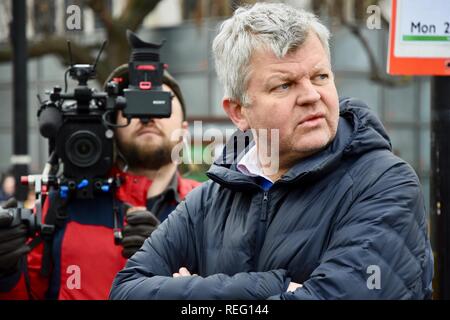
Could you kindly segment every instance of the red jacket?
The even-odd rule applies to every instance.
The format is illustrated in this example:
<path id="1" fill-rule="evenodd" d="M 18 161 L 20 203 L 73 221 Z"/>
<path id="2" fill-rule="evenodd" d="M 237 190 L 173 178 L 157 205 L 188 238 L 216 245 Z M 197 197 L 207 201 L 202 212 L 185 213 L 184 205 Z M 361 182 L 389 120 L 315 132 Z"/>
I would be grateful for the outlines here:
<path id="1" fill-rule="evenodd" d="M 114 244 L 112 202 L 110 198 L 78 201 L 68 206 L 68 218 L 63 228 L 58 229 L 54 235 L 52 254 L 52 272 L 48 278 L 41 275 L 43 244 L 38 245 L 27 257 L 31 291 L 33 299 L 59 299 L 63 300 L 74 299 L 108 299 L 109 292 L 115 275 L 125 266 L 126 259 L 122 257 L 122 246 Z M 134 206 L 146 206 L 147 191 L 152 182 L 145 177 L 128 174 L 120 173 L 123 178 L 123 183 L 114 195 L 119 202 L 125 202 Z M 22 272 L 5 279 L 0 279 L 0 299 L 28 299 L 24 273 Z M 177 180 L 178 198 L 183 199 L 194 187 L 199 186 L 199 182 L 182 178 L 177 174 Z M 46 201 L 43 210 L 45 218 L 48 207 L 48 201 Z"/>

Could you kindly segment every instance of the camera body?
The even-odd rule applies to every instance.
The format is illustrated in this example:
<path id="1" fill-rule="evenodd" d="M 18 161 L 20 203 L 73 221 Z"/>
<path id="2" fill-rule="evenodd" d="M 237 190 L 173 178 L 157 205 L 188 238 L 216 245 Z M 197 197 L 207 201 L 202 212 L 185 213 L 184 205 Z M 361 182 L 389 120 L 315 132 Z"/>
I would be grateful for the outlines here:
<path id="1" fill-rule="evenodd" d="M 68 178 L 90 178 L 106 176 L 114 161 L 114 151 L 113 130 L 104 127 L 101 114 L 90 113 L 85 115 L 76 113 L 65 113 L 65 121 L 58 134 L 56 141 L 56 153 L 60 156 L 61 160 L 64 165 L 64 176 Z"/>

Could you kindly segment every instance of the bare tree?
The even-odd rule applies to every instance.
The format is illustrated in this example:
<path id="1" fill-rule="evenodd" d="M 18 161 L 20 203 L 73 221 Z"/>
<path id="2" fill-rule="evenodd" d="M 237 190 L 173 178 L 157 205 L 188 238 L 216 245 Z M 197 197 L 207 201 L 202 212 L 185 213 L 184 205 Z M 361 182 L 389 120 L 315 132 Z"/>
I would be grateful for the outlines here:
<path id="1" fill-rule="evenodd" d="M 120 16 L 118 17 L 113 17 L 108 9 L 106 0 L 82 0 L 80 3 L 92 9 L 95 15 L 99 18 L 103 25 L 106 33 L 108 43 L 103 58 L 98 64 L 97 71 L 98 81 L 102 83 L 105 80 L 112 69 L 120 64 L 124 63 L 128 60 L 129 48 L 126 37 L 126 29 L 137 31 L 142 24 L 145 18 L 156 6 L 161 0 L 128 0 Z M 63 64 L 68 65 L 67 41 L 66 37 L 59 35 L 48 35 L 39 41 L 30 41 L 28 54 L 30 58 L 51 54 L 55 55 L 60 58 Z M 92 63 L 98 51 L 99 46 L 88 46 L 71 41 L 73 60 L 79 63 Z M 0 50 L 0 62 L 10 61 L 12 54 L 11 48 L 7 47 L 6 49 Z"/>
<path id="2" fill-rule="evenodd" d="M 374 50 L 370 45 L 369 41 L 363 34 L 362 30 L 366 25 L 366 21 L 368 16 L 367 7 L 374 5 L 381 7 L 381 3 L 387 0 L 309 0 L 302 3 L 309 3 L 310 7 L 309 9 L 313 10 L 316 15 L 320 16 L 325 15 L 331 18 L 333 27 L 337 29 L 343 27 L 348 29 L 356 38 L 361 44 L 369 59 L 370 75 L 370 79 L 378 84 L 391 87 L 407 85 L 411 81 L 411 77 L 406 76 L 396 77 L 387 75 L 380 65 L 378 64 Z M 239 5 L 246 3 L 253 3 L 257 1 L 223 0 L 215 2 L 211 14 L 217 14 L 225 16 L 231 15 L 234 9 Z M 380 15 L 382 28 L 389 29 L 389 22 L 384 15 Z M 294 5 L 300 2 L 294 1 L 284 0 Z M 200 0 L 196 1 L 193 1 L 199 3 L 204 1 Z"/>
<path id="3" fill-rule="evenodd" d="M 99 63 L 97 69 L 98 80 L 102 83 L 114 67 L 127 61 L 129 52 L 126 36 L 126 28 L 136 32 L 141 26 L 144 20 L 153 10 L 161 0 L 127 0 L 121 15 L 117 17 L 113 17 L 108 9 L 107 0 L 78 0 L 80 4 L 90 7 L 103 24 L 106 34 L 108 45 L 102 59 Z M 377 62 L 376 55 L 368 40 L 363 34 L 362 29 L 367 18 L 367 8 L 371 5 L 379 5 L 380 0 L 310 0 L 311 8 L 317 15 L 326 15 L 330 17 L 335 28 L 343 27 L 348 28 L 361 44 L 369 59 L 370 69 L 370 79 L 382 85 L 391 86 L 403 85 L 409 83 L 410 77 L 393 77 L 386 75 Z M 243 4 L 250 4 L 256 2 L 255 0 L 182 0 L 183 18 L 194 20 L 200 24 L 202 19 L 206 17 L 216 16 L 223 17 L 230 16 L 236 7 Z M 29 48 L 29 57 L 37 57 L 49 54 L 53 54 L 60 58 L 63 64 L 69 65 L 67 50 L 66 37 L 58 35 L 47 35 L 42 41 L 30 41 Z M 88 46 L 72 42 L 73 59 L 78 63 L 91 63 L 98 51 L 100 45 Z M 11 48 L 0 50 L 0 63 L 11 60 Z M 389 23 L 382 15 L 383 28 L 388 28 Z"/>

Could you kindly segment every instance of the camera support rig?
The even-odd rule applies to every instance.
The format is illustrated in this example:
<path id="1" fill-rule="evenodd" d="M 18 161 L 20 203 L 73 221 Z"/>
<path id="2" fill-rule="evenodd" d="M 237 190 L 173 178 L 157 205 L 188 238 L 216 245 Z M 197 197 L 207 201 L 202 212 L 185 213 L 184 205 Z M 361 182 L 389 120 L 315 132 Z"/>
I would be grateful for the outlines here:
<path id="1" fill-rule="evenodd" d="M 48 218 L 58 214 L 49 209 L 43 220 L 43 207 L 51 192 L 66 204 L 71 197 L 80 199 L 87 198 L 93 199 L 98 194 L 113 194 L 122 183 L 119 174 L 111 177 L 111 169 L 114 163 L 114 128 L 118 128 L 113 117 L 120 109 L 129 123 L 133 117 L 145 122 L 152 118 L 166 118 L 171 116 L 171 94 L 162 88 L 162 81 L 165 64 L 160 61 L 159 51 L 162 45 L 144 42 L 131 31 L 127 31 L 128 40 L 132 50 L 129 63 L 130 84 L 121 97 L 116 83 L 110 82 L 104 92 L 98 92 L 88 86 L 88 81 L 95 78 L 96 67 L 106 43 L 104 43 L 93 65 L 72 63 L 70 41 L 68 45 L 70 60 L 70 66 L 65 74 L 65 91 L 57 86 L 47 93 L 48 99 L 42 102 L 39 96 L 40 107 L 38 112 L 39 128 L 41 135 L 49 140 L 49 158 L 41 175 L 29 175 L 21 178 L 21 183 L 34 188 L 36 198 L 34 211 L 22 208 L 0 209 L 6 210 L 13 224 L 24 223 L 28 228 L 28 233 L 35 245 L 40 241 L 44 241 L 44 256 L 49 257 L 48 251 L 51 246 L 51 240 L 58 217 Z M 120 243 L 122 238 L 119 220 L 118 206 L 113 198 L 114 238 L 116 244 Z M 79 83 L 72 93 L 67 93 L 67 74 Z M 43 274 L 47 274 L 49 269 L 49 260 L 45 259 L 42 269 Z M 58 173 L 61 163 L 63 170 Z M 73 100 L 72 104 L 66 103 Z"/>

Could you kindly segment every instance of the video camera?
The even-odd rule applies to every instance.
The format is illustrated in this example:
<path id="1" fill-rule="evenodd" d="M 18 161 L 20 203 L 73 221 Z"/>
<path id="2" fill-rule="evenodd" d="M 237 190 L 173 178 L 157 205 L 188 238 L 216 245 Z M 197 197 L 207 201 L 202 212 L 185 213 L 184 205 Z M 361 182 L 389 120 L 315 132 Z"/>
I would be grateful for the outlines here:
<path id="1" fill-rule="evenodd" d="M 66 88 L 63 93 L 61 87 L 54 87 L 52 92 L 48 93 L 49 99 L 42 103 L 38 113 L 39 127 L 41 135 L 49 140 L 50 158 L 49 162 L 54 171 L 61 163 L 63 167 L 63 175 L 56 179 L 55 175 L 50 175 L 45 184 L 58 184 L 62 196 L 74 190 L 83 190 L 83 195 L 91 197 L 94 191 L 108 192 L 112 182 L 105 178 L 113 165 L 115 156 L 114 143 L 114 128 L 118 127 L 115 123 L 117 111 L 121 110 L 125 118 L 130 122 L 132 118 L 138 118 L 145 122 L 152 118 L 160 118 L 171 117 L 171 93 L 162 90 L 164 65 L 160 60 L 159 51 L 163 44 L 154 44 L 145 42 L 140 39 L 132 32 L 128 30 L 127 36 L 131 49 L 129 65 L 129 87 L 123 91 L 123 96 L 119 96 L 118 84 L 113 81 L 108 83 L 104 92 L 98 92 L 87 85 L 88 81 L 95 78 L 97 63 L 104 47 L 104 43 L 94 65 L 72 64 L 66 72 L 65 78 Z M 79 82 L 73 92 L 67 92 L 67 73 L 73 79 Z"/>
<path id="2" fill-rule="evenodd" d="M 37 115 L 41 135 L 49 140 L 49 159 L 41 175 L 31 175 L 20 178 L 22 183 L 33 186 L 36 194 L 35 210 L 20 208 L 5 209 L 0 207 L 0 213 L 10 219 L 11 225 L 22 223 L 26 224 L 30 236 L 52 234 L 54 226 L 42 223 L 42 205 L 50 189 L 58 191 L 61 199 L 68 199 L 69 195 L 73 195 L 77 198 L 93 198 L 95 194 L 113 192 L 120 184 L 119 177 L 107 177 L 115 161 L 114 129 L 120 127 L 115 123 L 118 110 L 127 120 L 126 127 L 134 117 L 146 122 L 152 118 L 165 118 L 171 116 L 171 93 L 162 90 L 164 65 L 160 60 L 159 51 L 163 44 L 156 44 L 144 42 L 131 31 L 126 31 L 131 50 L 129 65 L 129 87 L 120 94 L 117 82 L 112 81 L 107 84 L 105 91 L 99 92 L 88 86 L 88 81 L 96 77 L 96 67 L 106 42 L 102 46 L 94 65 L 71 63 L 65 74 L 65 87 L 64 91 L 57 85 L 52 91 L 47 93 L 49 99 L 42 101 Z M 73 92 L 67 92 L 67 75 L 78 82 Z M 120 230 L 116 229 L 114 234 L 116 242 L 121 240 Z M 72 61 L 70 43 L 68 42 L 70 61 Z"/>

